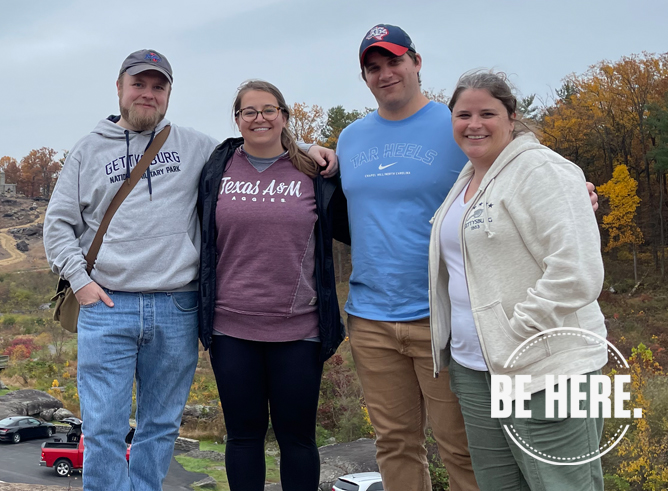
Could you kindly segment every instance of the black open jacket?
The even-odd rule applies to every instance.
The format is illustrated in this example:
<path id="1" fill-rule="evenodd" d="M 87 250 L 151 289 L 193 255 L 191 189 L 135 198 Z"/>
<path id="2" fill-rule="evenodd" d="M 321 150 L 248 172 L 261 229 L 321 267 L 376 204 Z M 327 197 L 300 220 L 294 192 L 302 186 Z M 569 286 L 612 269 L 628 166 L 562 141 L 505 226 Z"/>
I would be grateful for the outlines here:
<path id="1" fill-rule="evenodd" d="M 342 192 L 339 177 L 326 179 L 318 175 L 314 180 L 317 220 L 315 226 L 316 247 L 315 252 L 315 274 L 319 323 L 319 335 L 321 342 L 321 360 L 324 361 L 333 355 L 345 336 L 336 293 L 336 283 L 333 260 L 332 245 L 333 237 L 349 245 L 350 241 L 345 197 Z M 216 245 L 216 211 L 218 192 L 225 167 L 236 149 L 243 144 L 243 138 L 230 138 L 221 143 L 214 151 L 203 169 L 200 180 L 197 208 L 202 228 L 199 274 L 199 337 L 205 349 L 209 348 L 212 340 L 215 303 L 217 290 L 216 283 L 217 252 Z"/>

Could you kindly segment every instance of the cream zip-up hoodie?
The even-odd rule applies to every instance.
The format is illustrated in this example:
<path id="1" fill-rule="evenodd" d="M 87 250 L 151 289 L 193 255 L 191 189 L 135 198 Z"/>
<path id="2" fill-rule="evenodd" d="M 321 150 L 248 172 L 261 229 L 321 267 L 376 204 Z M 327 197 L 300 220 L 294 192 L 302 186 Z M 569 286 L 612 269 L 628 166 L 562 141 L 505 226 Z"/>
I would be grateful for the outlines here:
<path id="1" fill-rule="evenodd" d="M 459 233 L 473 316 L 484 357 L 491 374 L 532 375 L 532 380 L 526 389 L 533 393 L 544 389 L 544 374 L 569 375 L 582 374 L 599 369 L 607 363 L 607 346 L 593 336 L 559 335 L 535 343 L 505 369 L 504 364 L 522 342 L 541 331 L 552 328 L 568 327 L 585 329 L 606 338 L 604 319 L 596 300 L 600 294 L 604 275 L 598 228 L 588 195 L 582 169 L 539 143 L 532 133 L 517 137 L 505 148 L 485 175 L 476 194 L 468 203 Z M 429 273 L 432 346 L 436 376 L 449 363 L 450 311 L 447 269 L 440 256 L 440 229 L 445 214 L 472 177 L 473 167 L 469 161 L 434 217 L 429 252 Z"/>

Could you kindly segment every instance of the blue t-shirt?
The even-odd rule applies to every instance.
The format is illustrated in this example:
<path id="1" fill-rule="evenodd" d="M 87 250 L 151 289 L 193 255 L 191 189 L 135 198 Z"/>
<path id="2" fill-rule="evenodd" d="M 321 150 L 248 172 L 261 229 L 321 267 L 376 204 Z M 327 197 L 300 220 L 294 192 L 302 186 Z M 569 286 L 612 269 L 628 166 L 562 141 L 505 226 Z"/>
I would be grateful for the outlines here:
<path id="1" fill-rule="evenodd" d="M 446 105 L 430 102 L 417 113 L 400 121 L 385 120 L 375 112 L 351 124 L 341 133 L 337 147 L 343 190 L 347 199 L 352 249 L 352 272 L 350 280 L 350 291 L 345 309 L 350 314 L 367 319 L 394 322 L 415 320 L 429 316 L 428 295 L 428 249 L 431 227 L 429 221 L 452 187 L 467 159 L 452 137 L 451 114 Z"/>

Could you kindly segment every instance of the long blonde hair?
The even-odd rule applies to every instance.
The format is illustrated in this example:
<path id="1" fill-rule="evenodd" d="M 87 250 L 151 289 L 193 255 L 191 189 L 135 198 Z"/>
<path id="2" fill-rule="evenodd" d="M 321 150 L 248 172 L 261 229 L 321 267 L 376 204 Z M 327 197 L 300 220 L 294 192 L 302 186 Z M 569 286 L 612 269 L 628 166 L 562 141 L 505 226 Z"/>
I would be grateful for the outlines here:
<path id="1" fill-rule="evenodd" d="M 287 150 L 289 158 L 296 169 L 312 178 L 318 175 L 319 169 L 315 161 L 299 148 L 295 138 L 289 128 L 287 123 L 281 133 L 281 143 L 284 149 Z M 238 89 L 233 108 L 233 115 L 237 113 L 241 108 L 241 102 L 243 95 L 247 92 L 256 90 L 266 92 L 272 95 L 276 98 L 278 105 L 286 117 L 286 123 L 289 122 L 290 115 L 290 111 L 280 90 L 275 86 L 268 82 L 260 80 L 248 80 L 241 85 Z"/>

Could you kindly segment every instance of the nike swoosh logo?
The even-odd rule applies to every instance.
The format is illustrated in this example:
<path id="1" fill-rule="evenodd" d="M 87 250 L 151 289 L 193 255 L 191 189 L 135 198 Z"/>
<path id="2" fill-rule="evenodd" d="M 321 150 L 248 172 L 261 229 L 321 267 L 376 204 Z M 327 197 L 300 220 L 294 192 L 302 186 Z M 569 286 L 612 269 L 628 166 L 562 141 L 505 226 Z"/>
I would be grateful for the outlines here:
<path id="1" fill-rule="evenodd" d="M 387 165 L 384 165 L 380 164 L 378 168 L 379 170 L 383 170 L 398 163 L 399 162 L 395 162 Z"/>

